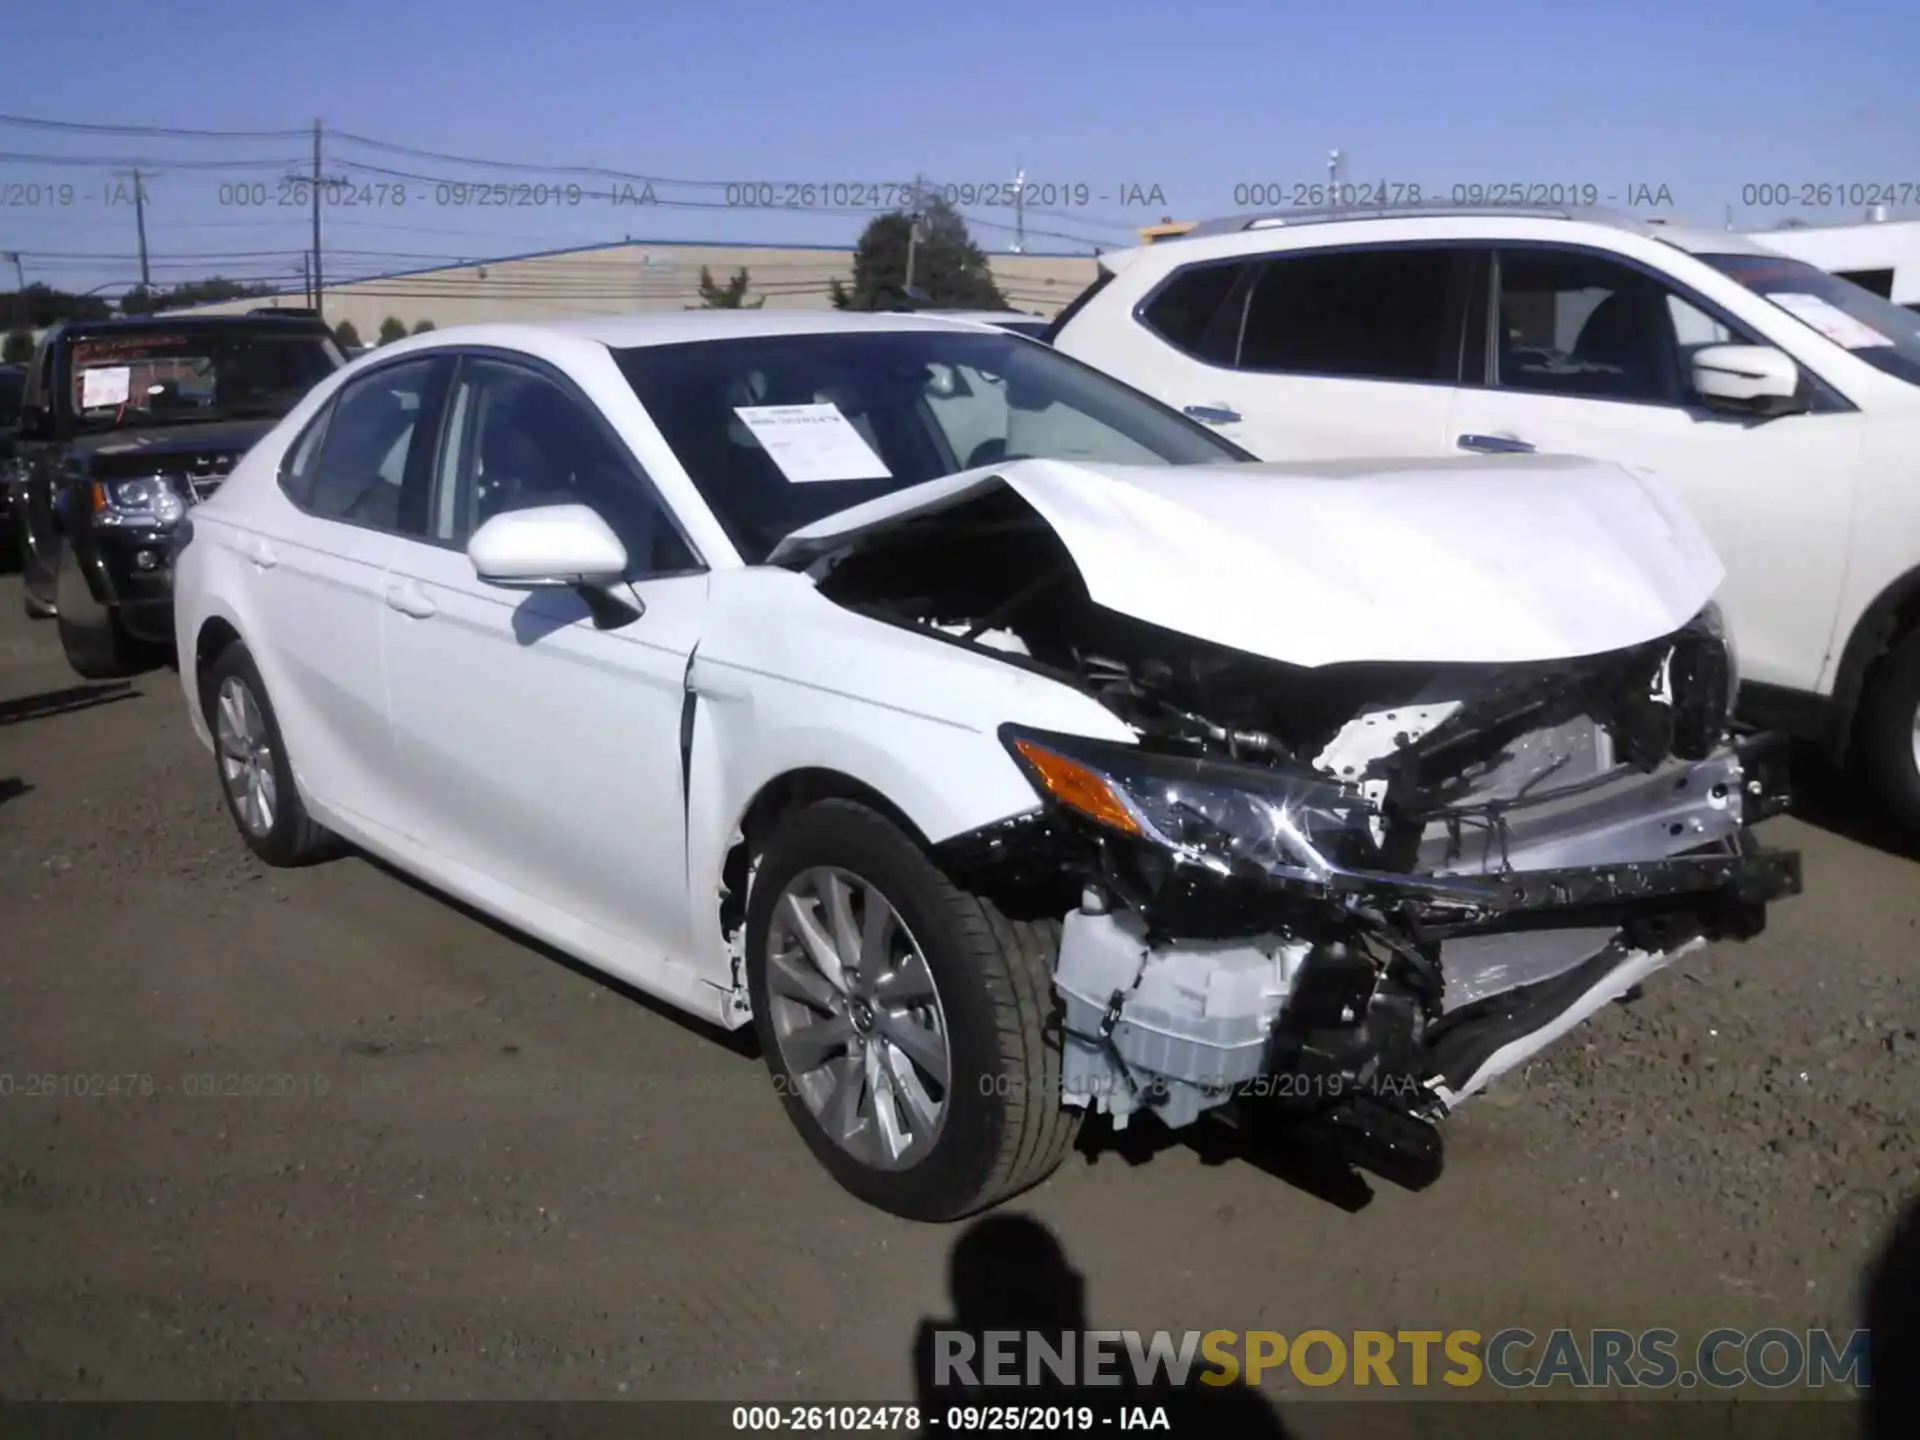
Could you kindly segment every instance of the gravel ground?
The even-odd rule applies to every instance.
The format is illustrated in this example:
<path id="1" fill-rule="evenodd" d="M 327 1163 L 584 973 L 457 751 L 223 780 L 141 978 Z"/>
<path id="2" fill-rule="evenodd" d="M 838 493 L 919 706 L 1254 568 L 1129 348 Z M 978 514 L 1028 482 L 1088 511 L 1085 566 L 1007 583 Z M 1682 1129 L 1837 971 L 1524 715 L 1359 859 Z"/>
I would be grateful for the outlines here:
<path id="1" fill-rule="evenodd" d="M 948 1255 L 963 1229 L 909 1225 L 860 1207 L 831 1184 L 790 1128 L 748 1047 L 696 1026 L 359 858 L 293 873 L 259 867 L 232 833 L 168 672 L 121 687 L 82 686 L 61 663 L 51 626 L 24 621 L 13 576 L 0 580 L 0 1050 L 12 1091 L 0 1097 L 0 1397 L 81 1399 L 530 1398 L 906 1399 L 914 1393 L 910 1338 L 921 1319 L 949 1314 Z M 1839 782 L 1817 776 L 1800 814 L 1768 822 L 1771 841 L 1804 850 L 1809 893 L 1779 906 L 1765 936 L 1694 955 L 1449 1122 L 1446 1172 L 1427 1192 L 1288 1184 L 1289 1157 L 1229 1141 L 1093 1147 L 1011 1207 L 1049 1227 L 1082 1277 L 1091 1325 L 1139 1329 L 1476 1328 L 1854 1328 L 1865 1276 L 1919 1182 L 1920 868 L 1874 828 Z M 1328 1432 L 1311 1393 L 1289 1379 L 1264 1390 L 1294 1433 Z M 25 1076 L 138 1076 L 118 1094 L 27 1096 Z"/>

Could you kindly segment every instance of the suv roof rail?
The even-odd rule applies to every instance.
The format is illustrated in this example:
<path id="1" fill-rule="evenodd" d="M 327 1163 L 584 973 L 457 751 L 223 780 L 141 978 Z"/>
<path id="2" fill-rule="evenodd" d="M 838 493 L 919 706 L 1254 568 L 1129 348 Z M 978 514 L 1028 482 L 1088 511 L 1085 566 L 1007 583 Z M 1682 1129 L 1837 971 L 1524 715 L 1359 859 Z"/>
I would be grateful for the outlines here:
<path id="1" fill-rule="evenodd" d="M 1401 204 L 1333 206 L 1247 212 L 1203 221 L 1181 235 L 1167 237 L 1159 243 L 1176 243 L 1180 241 L 1251 230 L 1345 221 L 1418 217 L 1513 215 L 1621 224 L 1629 221 L 1617 212 L 1598 207 L 1509 204 L 1433 203 L 1410 202 Z"/>

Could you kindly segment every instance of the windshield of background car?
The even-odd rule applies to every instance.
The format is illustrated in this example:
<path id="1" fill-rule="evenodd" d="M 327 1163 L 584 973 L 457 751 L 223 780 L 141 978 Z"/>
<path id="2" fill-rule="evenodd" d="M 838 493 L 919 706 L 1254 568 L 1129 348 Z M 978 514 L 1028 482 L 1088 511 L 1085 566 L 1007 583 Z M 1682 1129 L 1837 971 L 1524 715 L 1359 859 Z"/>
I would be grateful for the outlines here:
<path id="1" fill-rule="evenodd" d="M 346 362 L 332 339 L 323 333 L 234 329 L 182 329 L 120 332 L 73 340 L 68 394 L 73 414 L 84 429 L 103 429 L 284 415 L 316 384 Z"/>
<path id="2" fill-rule="evenodd" d="M 1864 361 L 1908 383 L 1920 385 L 1920 316 L 1863 288 L 1799 260 L 1734 254 L 1698 257 L 1764 297 Z"/>
<path id="3" fill-rule="evenodd" d="M 779 335 L 615 350 L 616 362 L 747 563 L 761 564 L 775 543 L 791 531 L 848 507 L 952 473 L 1023 458 L 1148 465 L 1208 464 L 1250 459 L 1246 452 L 1143 395 L 1047 348 L 1015 336 L 940 329 Z"/>

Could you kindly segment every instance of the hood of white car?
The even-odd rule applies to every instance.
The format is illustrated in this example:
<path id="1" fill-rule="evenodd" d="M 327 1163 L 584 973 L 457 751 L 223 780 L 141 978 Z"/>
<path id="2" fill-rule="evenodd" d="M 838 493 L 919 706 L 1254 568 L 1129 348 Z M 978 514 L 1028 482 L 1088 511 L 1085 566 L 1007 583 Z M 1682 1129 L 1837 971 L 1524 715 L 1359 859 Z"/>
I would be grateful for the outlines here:
<path id="1" fill-rule="evenodd" d="M 785 537 L 768 558 L 791 566 L 860 545 L 900 525 L 962 505 L 999 486 L 1013 489 L 1057 532 L 1096 603 L 1146 622 L 1297 666 L 1374 661 L 1517 663 L 1602 653 L 1668 634 L 1698 613 L 1722 582 L 1722 565 L 1688 512 L 1657 479 L 1610 465 L 1547 455 L 1481 459 L 1147 467 L 1030 459 L 934 480 L 828 516 Z"/>

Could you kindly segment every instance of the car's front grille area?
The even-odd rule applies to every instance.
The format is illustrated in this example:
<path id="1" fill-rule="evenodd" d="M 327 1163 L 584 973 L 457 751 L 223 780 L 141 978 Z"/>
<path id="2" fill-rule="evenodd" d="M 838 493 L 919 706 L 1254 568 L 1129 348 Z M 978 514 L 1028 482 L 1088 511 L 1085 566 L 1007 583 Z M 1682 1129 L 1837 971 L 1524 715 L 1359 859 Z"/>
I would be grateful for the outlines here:
<path id="1" fill-rule="evenodd" d="M 228 455 L 203 455 L 189 457 L 186 468 L 167 473 L 166 478 L 173 489 L 190 505 L 204 501 L 218 491 L 232 470 L 236 457 Z"/>

